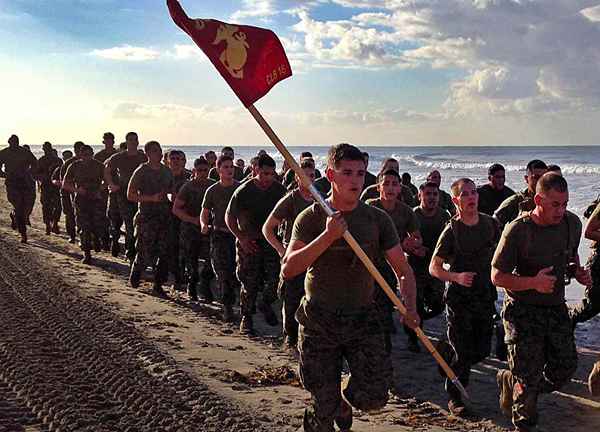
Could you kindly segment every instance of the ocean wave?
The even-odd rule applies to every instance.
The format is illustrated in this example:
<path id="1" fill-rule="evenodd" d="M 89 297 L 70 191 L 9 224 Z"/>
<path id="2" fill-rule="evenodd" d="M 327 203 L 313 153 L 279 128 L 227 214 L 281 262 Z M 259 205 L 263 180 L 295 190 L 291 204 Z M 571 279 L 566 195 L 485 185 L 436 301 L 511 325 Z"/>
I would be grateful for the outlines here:
<path id="1" fill-rule="evenodd" d="M 447 170 L 483 170 L 486 172 L 492 161 L 475 161 L 455 159 L 454 158 L 436 159 L 422 155 L 409 155 L 407 156 L 393 155 L 393 157 L 399 161 L 402 166 L 402 163 L 421 168 Z M 594 164 L 589 164 L 575 165 L 571 164 L 561 165 L 559 161 L 563 174 L 594 175 L 600 175 L 600 165 Z M 507 172 L 524 172 L 525 168 L 524 165 L 508 164 L 503 164 Z"/>

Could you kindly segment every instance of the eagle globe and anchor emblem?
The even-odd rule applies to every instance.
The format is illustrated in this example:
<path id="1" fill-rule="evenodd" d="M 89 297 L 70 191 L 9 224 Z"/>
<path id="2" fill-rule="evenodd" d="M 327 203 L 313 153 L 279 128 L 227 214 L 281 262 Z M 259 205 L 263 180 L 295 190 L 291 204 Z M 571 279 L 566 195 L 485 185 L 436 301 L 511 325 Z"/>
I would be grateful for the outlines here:
<path id="1" fill-rule="evenodd" d="M 244 79 L 244 74 L 243 69 L 246 63 L 248 55 L 247 52 L 249 45 L 246 41 L 246 33 L 240 32 L 238 26 L 227 24 L 219 24 L 213 45 L 218 45 L 225 40 L 226 45 L 219 57 L 220 61 L 232 77 L 238 79 Z M 195 28 L 200 31 L 206 27 L 205 20 L 199 19 L 195 19 Z"/>

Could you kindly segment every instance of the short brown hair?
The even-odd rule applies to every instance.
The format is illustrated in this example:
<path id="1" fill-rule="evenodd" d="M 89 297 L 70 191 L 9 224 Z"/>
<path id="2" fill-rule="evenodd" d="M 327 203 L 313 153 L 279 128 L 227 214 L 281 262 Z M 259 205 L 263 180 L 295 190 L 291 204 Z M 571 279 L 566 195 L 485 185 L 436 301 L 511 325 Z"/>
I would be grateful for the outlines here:
<path id="1" fill-rule="evenodd" d="M 144 149 L 144 150 L 147 154 L 151 148 L 156 146 L 157 147 L 162 151 L 162 149 L 158 141 L 150 141 L 145 144 Z"/>
<path id="2" fill-rule="evenodd" d="M 461 189 L 464 184 L 471 184 L 474 186 L 476 186 L 473 180 L 472 180 L 468 178 L 461 178 L 452 183 L 451 190 L 453 198 L 459 196 L 460 192 Z"/>
<path id="3" fill-rule="evenodd" d="M 365 162 L 363 154 L 358 148 L 354 146 L 347 143 L 341 143 L 331 147 L 328 152 L 328 167 L 333 168 L 337 168 L 342 160 L 359 161 Z"/>
<path id="4" fill-rule="evenodd" d="M 541 194 L 553 190 L 563 193 L 568 191 L 568 186 L 567 182 L 564 177 L 559 174 L 555 172 L 546 172 L 538 181 L 536 187 L 536 193 Z"/>

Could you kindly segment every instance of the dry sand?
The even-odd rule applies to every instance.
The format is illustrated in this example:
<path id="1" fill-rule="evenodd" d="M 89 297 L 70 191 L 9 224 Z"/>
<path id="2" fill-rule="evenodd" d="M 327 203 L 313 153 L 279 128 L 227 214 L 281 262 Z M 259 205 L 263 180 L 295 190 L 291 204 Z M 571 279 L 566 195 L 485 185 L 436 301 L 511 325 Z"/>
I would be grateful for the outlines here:
<path id="1" fill-rule="evenodd" d="M 18 243 L 18 236 L 10 228 L 3 186 L 0 191 L 0 274 L 5 285 L 0 288 L 11 293 L 23 291 L 14 301 L 21 309 L 25 303 L 34 312 L 38 296 L 49 306 L 41 316 L 68 328 L 68 322 L 61 318 L 61 303 L 52 301 L 54 293 L 68 293 L 69 303 L 78 298 L 85 307 L 77 310 L 78 327 L 89 334 L 89 338 L 76 347 L 66 343 L 55 350 L 43 351 L 44 338 L 18 339 L 19 329 L 28 324 L 16 314 L 9 316 L 8 309 L 0 309 L 0 317 L 6 329 L 0 333 L 0 351 L 7 359 L 20 350 L 33 358 L 53 357 L 58 352 L 70 357 L 99 358 L 112 367 L 121 374 L 128 370 L 140 385 L 140 395 L 164 394 L 156 408 L 165 411 L 164 424 L 131 416 L 138 430 L 216 430 L 229 431 L 259 429 L 278 431 L 294 430 L 300 427 L 303 409 L 310 396 L 300 387 L 296 377 L 297 361 L 293 354 L 283 349 L 279 330 L 267 326 L 258 314 L 256 320 L 259 337 L 240 337 L 234 325 L 220 322 L 221 306 L 190 303 L 185 294 L 173 294 L 168 301 L 151 296 L 151 284 L 145 281 L 137 290 L 127 286 L 127 264 L 105 253 L 95 253 L 92 265 L 82 265 L 79 247 L 67 243 L 65 235 L 45 235 L 37 202 L 29 233 L 30 243 L 23 246 Z M 473 430 L 500 431 L 510 429 L 510 422 L 501 413 L 497 405 L 496 370 L 506 364 L 491 358 L 474 369 L 470 387 L 472 418 L 465 420 L 448 417 L 443 382 L 430 355 L 426 353 L 414 354 L 406 350 L 406 338 L 401 330 L 394 338 L 394 395 L 383 411 L 375 415 L 356 413 L 353 431 Z M 44 424 L 35 418 L 67 409 L 72 398 L 85 399 L 88 388 L 70 384 L 98 380 L 112 372 L 83 365 L 67 374 L 53 374 L 45 362 L 17 362 L 12 376 L 0 374 L 0 430 L 122 430 L 109 421 L 101 422 L 95 417 L 66 416 L 62 429 L 53 423 Z M 560 392 L 544 396 L 540 399 L 540 431 L 590 431 L 600 429 L 600 398 L 590 397 L 585 386 L 588 372 L 600 353 L 589 341 L 599 331 L 596 320 L 578 332 L 578 341 L 586 342 L 587 349 L 580 349 L 579 367 L 572 381 Z M 427 333 L 436 339 L 445 328 L 442 318 L 426 323 Z M 102 324 L 111 321 L 120 329 L 127 328 L 127 337 L 117 337 Z M 179 377 L 173 385 L 161 370 L 148 374 L 146 369 L 165 365 L 171 375 Z M 40 396 L 53 389 L 63 404 L 53 408 L 54 401 Z M 19 395 L 12 380 L 29 377 L 26 388 Z M 152 354 L 152 361 L 139 357 L 139 345 Z M 180 405 L 187 404 L 195 409 L 197 428 L 192 427 L 194 416 Z M 119 346 L 123 364 L 111 361 Z M 74 428 L 79 420 L 83 426 L 90 420 L 100 423 Z M 107 390 L 107 398 L 120 399 Z M 46 287 L 43 295 L 39 293 L 40 286 Z M 94 306 L 103 313 L 94 315 Z M 194 405 L 194 397 L 203 403 Z M 197 395 L 190 388 L 200 389 Z"/>

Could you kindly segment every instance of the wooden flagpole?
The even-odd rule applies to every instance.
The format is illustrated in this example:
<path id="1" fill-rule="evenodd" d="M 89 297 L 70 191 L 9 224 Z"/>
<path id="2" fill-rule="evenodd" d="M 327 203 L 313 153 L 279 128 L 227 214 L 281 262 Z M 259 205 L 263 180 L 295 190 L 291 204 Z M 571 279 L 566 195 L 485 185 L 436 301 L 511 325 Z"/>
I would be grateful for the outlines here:
<path id="1" fill-rule="evenodd" d="M 290 167 L 299 178 L 305 188 L 310 190 L 311 194 L 324 210 L 329 217 L 334 213 L 327 203 L 308 178 L 290 153 L 254 105 L 248 105 L 248 110 L 284 158 Z M 343 237 L 359 258 L 402 315 L 406 315 L 407 310 L 403 303 L 395 294 L 377 269 L 348 230 L 346 230 Z M 420 327 L 417 327 L 414 331 L 423 344 L 428 350 L 442 368 L 448 377 L 466 398 L 469 399 L 469 395 L 464 387 L 460 382 L 457 376 L 436 349 Z"/>

